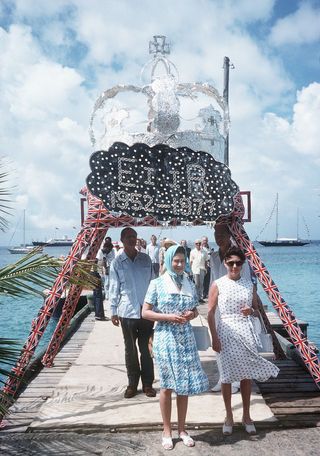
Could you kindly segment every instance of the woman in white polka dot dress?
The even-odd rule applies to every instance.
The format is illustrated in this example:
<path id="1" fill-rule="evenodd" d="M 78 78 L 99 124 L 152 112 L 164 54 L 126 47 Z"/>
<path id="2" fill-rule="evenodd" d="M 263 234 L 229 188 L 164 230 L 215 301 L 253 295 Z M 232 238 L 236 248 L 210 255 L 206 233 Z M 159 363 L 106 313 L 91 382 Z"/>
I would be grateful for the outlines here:
<path id="1" fill-rule="evenodd" d="M 231 404 L 231 384 L 239 380 L 243 406 L 243 413 L 242 422 L 248 434 L 255 434 L 256 430 L 251 418 L 250 413 L 251 380 L 265 381 L 271 377 L 277 377 L 279 370 L 276 366 L 259 355 L 257 347 L 257 338 L 250 317 L 259 313 L 258 308 L 256 291 L 253 286 L 252 282 L 240 276 L 242 266 L 245 261 L 245 254 L 237 247 L 231 247 L 225 255 L 224 262 L 227 269 L 227 274 L 213 283 L 210 289 L 208 304 L 208 321 L 212 338 L 212 348 L 219 354 L 221 365 L 221 388 L 226 410 L 226 417 L 223 429 L 224 435 L 231 435 L 233 426 L 233 416 Z M 221 318 L 216 329 L 215 312 L 218 305 Z"/>

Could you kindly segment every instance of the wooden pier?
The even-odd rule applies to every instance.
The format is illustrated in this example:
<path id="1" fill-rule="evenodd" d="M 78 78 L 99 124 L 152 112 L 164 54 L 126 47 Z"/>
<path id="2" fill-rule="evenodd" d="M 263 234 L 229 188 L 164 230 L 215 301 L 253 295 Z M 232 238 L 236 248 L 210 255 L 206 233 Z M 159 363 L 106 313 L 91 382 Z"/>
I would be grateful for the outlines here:
<path id="1" fill-rule="evenodd" d="M 28 377 L 27 384 L 23 387 L 16 401 L 10 410 L 10 414 L 5 418 L 6 426 L 0 433 L 11 432 L 27 432 L 30 425 L 37 415 L 41 407 L 47 399 L 51 398 L 58 384 L 70 367 L 76 360 L 81 352 L 84 343 L 91 332 L 94 323 L 92 319 L 86 318 L 90 312 L 89 306 L 87 305 L 72 319 L 66 339 L 55 359 L 53 367 L 50 368 L 41 366 L 41 359 L 44 353 L 39 354 L 28 372 Z"/>
<path id="2" fill-rule="evenodd" d="M 279 367 L 280 372 L 277 378 L 271 379 L 264 383 L 257 383 L 260 390 L 267 404 L 271 409 L 273 413 L 283 426 L 288 427 L 292 426 L 296 427 L 301 426 L 320 426 L 320 392 L 310 375 L 303 367 L 298 365 L 294 360 L 281 360 L 272 362 Z"/>
<path id="3" fill-rule="evenodd" d="M 6 433 L 18 432 L 22 433 L 29 432 L 37 432 L 37 429 L 32 429 L 31 424 L 39 415 L 39 411 L 49 398 L 53 397 L 58 384 L 76 361 L 93 329 L 95 323 L 92 314 L 88 316 L 89 306 L 87 305 L 74 319 L 68 338 L 55 359 L 53 368 L 41 368 L 38 372 L 34 371 L 34 377 L 21 392 L 17 400 L 11 409 L 11 413 L 6 417 L 7 425 L 1 432 Z M 268 428 L 291 427 L 320 426 L 320 392 L 307 371 L 293 360 L 288 359 L 273 361 L 280 369 L 279 377 L 263 383 L 257 383 L 257 388 L 270 408 L 277 421 L 268 420 L 258 423 L 258 427 Z M 217 427 L 217 423 L 206 423 L 205 428 Z M 204 305 L 200 309 L 205 313 Z M 107 322 L 105 328 L 110 330 Z M 158 429 L 158 425 L 153 426 Z"/>
<path id="4" fill-rule="evenodd" d="M 320 426 L 320 391 L 311 377 L 293 344 L 286 338 L 288 337 L 279 317 L 274 312 L 267 312 L 267 315 L 273 329 L 277 334 L 277 336 L 288 358 L 285 360 L 275 360 L 272 362 L 279 367 L 280 371 L 278 376 L 263 383 L 257 383 L 260 390 L 267 404 L 271 409 L 273 413 L 283 426 Z M 303 333 L 307 336 L 308 323 L 300 320 L 297 321 Z"/>
<path id="5" fill-rule="evenodd" d="M 288 335 L 278 315 L 272 312 L 267 312 L 267 315 L 273 330 L 283 337 L 287 339 L 288 339 Z M 297 319 L 297 322 L 302 331 L 305 336 L 307 336 L 307 329 L 309 325 L 307 322 Z"/>

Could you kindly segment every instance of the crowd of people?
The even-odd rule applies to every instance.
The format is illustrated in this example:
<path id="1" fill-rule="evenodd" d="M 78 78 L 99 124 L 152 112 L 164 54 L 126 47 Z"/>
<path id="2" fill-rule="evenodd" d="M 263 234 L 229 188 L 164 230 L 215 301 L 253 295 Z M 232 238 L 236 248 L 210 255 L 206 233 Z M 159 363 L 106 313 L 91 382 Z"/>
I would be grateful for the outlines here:
<path id="1" fill-rule="evenodd" d="M 180 245 L 184 247 L 187 256 L 186 271 L 195 284 L 197 291 L 199 302 L 203 303 L 208 296 L 211 272 L 210 259 L 214 249 L 209 247 L 208 238 L 205 236 L 200 239 L 195 240 L 193 250 L 189 247 L 186 240 L 181 240 Z M 177 242 L 167 238 L 163 238 L 158 243 L 156 235 L 152 235 L 149 244 L 142 238 L 137 237 L 135 248 L 138 252 L 147 254 L 151 260 L 155 278 L 164 273 L 165 269 L 164 255 L 167 249 L 172 245 L 178 245 Z M 111 237 L 106 237 L 102 246 L 97 255 L 98 265 L 98 270 L 102 278 L 105 300 L 109 298 L 109 273 L 110 265 L 113 259 L 124 251 L 124 246 L 122 241 L 112 241 Z"/>
<path id="2" fill-rule="evenodd" d="M 227 225 L 217 225 L 215 229 L 215 240 L 218 247 L 217 251 L 210 247 L 207 236 L 195 240 L 193 248 L 189 247 L 185 239 L 178 243 L 167 238 L 157 242 L 157 236 L 152 235 L 149 244 L 139 237 L 135 229 L 127 227 L 122 230 L 119 243 L 107 236 L 97 256 L 94 273 L 101 278 L 101 292 L 103 284 L 104 294 L 110 305 L 112 323 L 122 329 L 125 352 L 125 361 L 128 383 L 123 397 L 130 399 L 138 393 L 138 387 L 140 380 L 146 397 L 155 397 L 157 393 L 153 386 L 154 380 L 154 359 L 158 368 L 160 387 L 160 406 L 163 422 L 162 447 L 167 450 L 173 449 L 171 419 L 172 391 L 176 394 L 178 425 L 178 436 L 187 447 L 194 446 L 195 442 L 186 431 L 185 426 L 189 396 L 209 391 L 209 383 L 200 361 L 192 328 L 190 321 L 198 316 L 198 304 L 208 303 L 208 321 L 212 342 L 212 348 L 217 354 L 217 362 L 220 378 L 213 391 L 222 391 L 226 414 L 223 430 L 224 435 L 231 435 L 233 428 L 233 418 L 231 402 L 231 394 L 240 388 L 243 407 L 242 423 L 247 433 L 254 434 L 256 430 L 250 414 L 251 379 L 262 381 L 278 375 L 278 368 L 260 355 L 258 351 L 258 339 L 250 318 L 259 314 L 255 277 L 246 261 L 246 257 L 233 240 Z M 105 319 L 100 293 L 97 292 L 96 319 Z M 152 355 L 149 343 L 153 338 Z"/>

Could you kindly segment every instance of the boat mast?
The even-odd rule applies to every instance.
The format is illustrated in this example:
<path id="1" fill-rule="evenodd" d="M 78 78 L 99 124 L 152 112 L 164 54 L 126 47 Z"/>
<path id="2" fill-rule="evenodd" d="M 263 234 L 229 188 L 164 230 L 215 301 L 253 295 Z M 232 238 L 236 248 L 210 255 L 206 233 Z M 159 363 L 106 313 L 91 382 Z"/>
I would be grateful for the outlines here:
<path id="1" fill-rule="evenodd" d="M 230 61 L 229 57 L 224 56 L 224 61 L 223 67 L 224 71 L 224 81 L 223 98 L 229 113 L 229 77 Z M 229 132 L 227 132 L 225 138 L 224 160 L 224 162 L 228 167 L 229 165 Z"/>
<path id="2" fill-rule="evenodd" d="M 299 238 L 299 208 L 297 208 L 297 233 L 296 235 L 298 241 Z"/>
<path id="3" fill-rule="evenodd" d="M 27 246 L 26 245 L 25 240 L 25 208 L 23 211 L 23 247 Z"/>
<path id="4" fill-rule="evenodd" d="M 278 192 L 276 195 L 276 241 L 278 241 L 278 234 L 279 222 L 278 203 Z"/>

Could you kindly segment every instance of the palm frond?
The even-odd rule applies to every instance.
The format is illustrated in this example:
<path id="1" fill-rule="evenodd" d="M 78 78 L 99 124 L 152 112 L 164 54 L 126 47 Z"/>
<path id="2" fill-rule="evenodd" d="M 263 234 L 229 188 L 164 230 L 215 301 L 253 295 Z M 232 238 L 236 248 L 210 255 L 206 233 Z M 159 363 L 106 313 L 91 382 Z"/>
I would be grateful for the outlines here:
<path id="1" fill-rule="evenodd" d="M 23 296 L 27 293 L 30 293 L 43 295 L 43 289 L 48 287 L 52 282 L 61 266 L 61 260 L 45 255 L 39 255 L 39 250 L 35 249 L 14 263 L 6 266 L 0 269 L 0 294 L 14 296 Z"/>
<path id="2" fill-rule="evenodd" d="M 39 250 L 34 249 L 16 262 L 8 265 L 0 269 L 0 295 L 15 296 L 23 296 L 27 293 L 43 295 L 43 290 L 49 287 L 55 278 L 62 265 L 62 260 L 57 258 L 51 257 L 47 255 L 39 255 Z M 96 287 L 98 283 L 97 279 L 89 272 L 92 266 L 92 261 L 80 260 L 76 266 L 70 279 L 70 283 L 82 286 L 91 289 Z"/>
<path id="3" fill-rule="evenodd" d="M 96 276 L 92 275 L 91 270 L 94 263 L 92 260 L 80 260 L 77 264 L 73 271 L 72 275 L 70 278 L 70 283 L 82 286 L 89 289 L 93 289 L 97 287 L 99 283 L 99 279 Z"/>
<path id="4" fill-rule="evenodd" d="M 14 375 L 11 371 L 11 367 L 15 365 L 19 356 L 21 352 L 21 344 L 17 341 L 12 339 L 8 339 L 0 338 L 0 358 L 1 362 L 0 369 L 0 375 L 4 378 L 10 377 L 14 377 Z M 10 397 L 2 391 L 0 391 L 0 416 L 8 413 L 9 408 L 13 401 L 11 397 Z M 0 383 L 4 384 L 5 380 L 0 377 Z M 8 368 L 5 366 L 9 366 L 10 368 Z"/>
<path id="5" fill-rule="evenodd" d="M 12 397 L 8 396 L 4 391 L 0 390 L 0 418 L 10 413 L 9 407 L 12 405 L 14 401 Z"/>
<path id="6" fill-rule="evenodd" d="M 18 357 L 20 354 L 22 345 L 17 340 L 0 338 L 0 358 L 1 362 L 0 369 L 0 375 L 5 376 L 12 376 L 11 371 L 5 367 L 7 366 L 14 366 L 17 361 Z M 0 379 L 1 384 L 5 382 Z"/>
<path id="7" fill-rule="evenodd" d="M 11 339 L 0 338 L 0 354 L 1 362 L 8 362 L 15 361 L 16 359 L 17 354 L 20 350 L 19 351 L 16 347 L 21 345 L 17 340 Z"/>
<path id="8" fill-rule="evenodd" d="M 7 216 L 11 215 L 12 208 L 10 204 L 11 202 L 9 198 L 12 193 L 12 188 L 7 188 L 9 172 L 1 170 L 7 166 L 4 162 L 3 157 L 0 157 L 0 171 L 1 169 L 0 176 L 0 231 L 4 231 L 8 228 L 9 224 L 6 217 Z"/>

